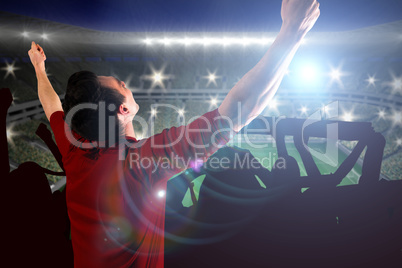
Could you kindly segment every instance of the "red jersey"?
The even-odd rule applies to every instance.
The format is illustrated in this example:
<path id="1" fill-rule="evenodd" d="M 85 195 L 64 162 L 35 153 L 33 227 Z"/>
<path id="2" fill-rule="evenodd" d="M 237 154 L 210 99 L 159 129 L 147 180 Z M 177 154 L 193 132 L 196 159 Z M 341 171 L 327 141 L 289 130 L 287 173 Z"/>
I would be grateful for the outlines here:
<path id="1" fill-rule="evenodd" d="M 56 142 L 61 153 L 67 178 L 66 193 L 68 212 L 71 223 L 71 233 L 74 255 L 74 267 L 164 267 L 164 229 L 167 180 L 173 175 L 181 171 L 205 160 L 221 146 L 228 142 L 233 131 L 227 121 L 222 118 L 217 109 L 207 113 L 185 126 L 173 127 L 149 138 L 139 141 L 131 137 L 126 137 L 127 143 L 123 147 L 107 148 L 100 148 L 96 154 L 90 154 L 88 150 L 72 144 L 65 133 L 70 130 L 64 119 L 64 113 L 60 110 L 50 116 L 50 124 L 55 136 Z M 73 133 L 77 141 L 87 143 L 84 139 Z"/>

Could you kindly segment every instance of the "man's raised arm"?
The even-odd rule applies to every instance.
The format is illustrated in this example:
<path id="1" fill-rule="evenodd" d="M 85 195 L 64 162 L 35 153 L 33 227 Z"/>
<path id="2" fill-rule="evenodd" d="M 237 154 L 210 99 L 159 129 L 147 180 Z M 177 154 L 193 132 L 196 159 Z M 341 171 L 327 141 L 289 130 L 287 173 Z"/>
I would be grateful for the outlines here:
<path id="1" fill-rule="evenodd" d="M 46 74 L 44 61 L 47 59 L 43 50 L 39 45 L 32 41 L 31 48 L 28 52 L 31 61 L 35 69 L 36 75 L 38 82 L 38 93 L 39 99 L 45 112 L 47 118 L 50 120 L 50 116 L 56 111 L 63 111 L 61 102 L 59 97 L 53 88 Z"/>
<path id="2" fill-rule="evenodd" d="M 267 52 L 254 68 L 249 71 L 230 91 L 221 104 L 218 109 L 219 113 L 232 119 L 235 131 L 238 131 L 250 122 L 261 113 L 275 94 L 291 61 L 300 45 L 304 37 L 313 26 L 320 15 L 319 4 L 316 0 L 283 0 L 281 13 L 282 19 L 282 27 L 276 39 Z M 238 108 L 238 103 L 241 103 L 241 109 Z"/>

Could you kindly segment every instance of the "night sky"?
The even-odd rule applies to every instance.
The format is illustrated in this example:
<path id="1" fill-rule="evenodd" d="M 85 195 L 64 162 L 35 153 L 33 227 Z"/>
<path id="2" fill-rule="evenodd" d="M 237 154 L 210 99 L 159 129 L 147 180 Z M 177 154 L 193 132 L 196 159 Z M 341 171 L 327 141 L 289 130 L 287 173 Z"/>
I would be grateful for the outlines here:
<path id="1" fill-rule="evenodd" d="M 0 10 L 97 30 L 122 32 L 129 31 L 166 31 L 211 32 L 215 31 L 222 32 L 226 31 L 245 32 L 278 31 L 281 23 L 280 12 L 281 0 L 204 0 L 200 1 L 186 0 L 103 0 L 95 1 L 73 0 L 67 1 L 47 0 L 25 1 L 11 0 L 9 1 L 2 1 Z M 344 31 L 401 20 L 402 20 L 402 0 L 321 0 L 321 16 L 313 31 Z"/>

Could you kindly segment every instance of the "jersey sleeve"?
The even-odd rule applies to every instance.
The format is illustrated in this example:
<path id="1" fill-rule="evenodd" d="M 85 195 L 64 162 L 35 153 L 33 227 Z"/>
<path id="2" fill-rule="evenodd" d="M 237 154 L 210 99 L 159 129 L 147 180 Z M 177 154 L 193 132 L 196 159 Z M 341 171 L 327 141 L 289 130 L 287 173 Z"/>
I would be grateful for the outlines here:
<path id="1" fill-rule="evenodd" d="M 199 168 L 208 158 L 212 154 L 228 142 L 235 133 L 229 119 L 219 115 L 218 108 L 201 116 L 192 122 L 184 126 L 168 128 L 164 130 L 159 134 L 150 137 L 135 144 L 129 148 L 126 158 L 126 166 L 132 174 L 132 177 L 137 178 L 146 179 L 152 185 L 160 181 L 166 182 L 171 176 L 188 168 Z"/>
<path id="2" fill-rule="evenodd" d="M 68 139 L 67 140 L 67 136 L 65 128 L 66 127 L 68 128 L 64 120 L 64 112 L 62 111 L 55 111 L 51 116 L 49 122 L 50 120 L 50 125 L 54 134 L 56 142 L 57 145 L 62 156 L 64 157 L 66 156 L 69 149 L 70 143 Z"/>

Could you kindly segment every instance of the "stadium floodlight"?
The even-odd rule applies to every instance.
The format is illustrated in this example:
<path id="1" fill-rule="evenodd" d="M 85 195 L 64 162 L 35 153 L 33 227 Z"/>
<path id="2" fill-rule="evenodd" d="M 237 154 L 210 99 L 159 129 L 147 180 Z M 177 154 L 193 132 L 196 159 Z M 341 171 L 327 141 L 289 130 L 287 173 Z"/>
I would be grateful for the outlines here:
<path id="1" fill-rule="evenodd" d="M 332 79 L 335 80 L 340 80 L 341 76 L 341 72 L 339 70 L 335 69 L 333 70 L 332 70 L 330 74 Z"/>
<path id="2" fill-rule="evenodd" d="M 394 77 L 393 82 L 392 80 L 391 85 L 394 91 L 398 91 L 398 92 L 402 90 L 402 78 L 400 77 Z"/>
<path id="3" fill-rule="evenodd" d="M 368 86 L 375 86 L 376 81 L 378 81 L 375 77 L 375 75 L 372 76 L 368 75 L 368 79 L 365 80 L 368 82 Z"/>
<path id="4" fill-rule="evenodd" d="M 305 106 L 301 106 L 301 108 L 299 110 L 301 111 L 301 115 L 304 115 L 305 114 L 306 116 L 309 109 Z"/>
<path id="5" fill-rule="evenodd" d="M 317 71 L 315 67 L 311 64 L 307 65 L 305 65 L 301 70 L 301 78 L 306 82 L 313 82 L 317 75 Z"/>
<path id="6" fill-rule="evenodd" d="M 213 105 L 217 105 L 217 99 L 216 98 L 212 98 L 210 101 L 211 104 Z"/>
<path id="7" fill-rule="evenodd" d="M 379 110 L 377 114 L 379 119 L 385 119 L 386 115 L 386 114 L 385 110 L 381 110 L 383 109 Z"/>
<path id="8" fill-rule="evenodd" d="M 166 46 L 170 45 L 172 41 L 172 40 L 168 38 L 165 38 L 160 41 Z"/>
<path id="9" fill-rule="evenodd" d="M 147 45 L 151 45 L 152 44 L 152 40 L 148 38 L 147 38 L 144 40 L 142 41 Z"/>
<path id="10" fill-rule="evenodd" d="M 161 73 L 154 73 L 153 77 L 154 83 L 161 83 L 162 79 L 162 77 L 163 77 Z"/>
<path id="11" fill-rule="evenodd" d="M 220 42 L 223 46 L 227 46 L 232 44 L 233 42 L 231 38 L 222 38 L 220 41 Z"/>
<path id="12" fill-rule="evenodd" d="M 205 77 L 209 80 L 208 81 L 207 85 L 208 87 L 210 83 L 212 83 L 216 86 L 217 85 L 216 78 L 217 80 L 216 72 L 212 73 L 208 70 L 208 76 Z"/>
<path id="13" fill-rule="evenodd" d="M 402 139 L 400 138 L 399 138 L 394 142 L 398 145 L 396 146 L 401 146 L 402 144 Z"/>
<path id="14" fill-rule="evenodd" d="M 142 78 L 146 80 L 148 80 L 152 82 L 151 88 L 156 88 L 154 87 L 159 86 L 164 89 L 165 88 L 163 79 L 164 80 L 170 77 L 164 75 L 164 67 L 158 70 L 156 69 L 152 66 L 150 66 L 151 70 L 151 74 L 149 75 L 143 75 Z"/>
<path id="15" fill-rule="evenodd" d="M 342 120 L 345 121 L 353 121 L 354 119 L 353 113 L 351 112 L 345 112 L 342 117 Z"/>
<path id="16" fill-rule="evenodd" d="M 194 41 L 191 39 L 186 37 L 186 38 L 181 39 L 180 42 L 181 43 L 185 45 L 186 46 L 191 45 Z"/>
<path id="17" fill-rule="evenodd" d="M 24 32 L 23 31 L 21 35 L 24 37 L 28 38 L 29 37 L 29 33 L 25 31 Z"/>
<path id="18" fill-rule="evenodd" d="M 41 35 L 41 37 L 42 39 L 47 40 L 48 38 L 48 34 L 44 33 Z"/>
<path id="19" fill-rule="evenodd" d="M 207 46 L 213 43 L 214 43 L 214 39 L 212 38 L 208 38 L 204 37 L 202 40 L 202 44 L 205 46 Z"/>
<path id="20" fill-rule="evenodd" d="M 166 192 L 163 190 L 159 190 L 161 191 L 158 191 L 157 195 L 159 198 L 163 198 L 165 196 Z"/>
<path id="21" fill-rule="evenodd" d="M 398 92 L 401 93 L 402 93 L 402 75 L 401 77 L 397 77 L 394 73 L 391 72 L 392 81 L 387 82 L 384 84 L 390 87 L 391 87 L 392 91 L 393 94 Z"/>
<path id="22" fill-rule="evenodd" d="M 265 45 L 269 44 L 273 42 L 273 39 L 271 38 L 261 38 L 259 41 L 259 42 L 261 45 Z"/>
<path id="23" fill-rule="evenodd" d="M 246 46 L 250 44 L 250 42 L 251 44 L 253 40 L 250 38 L 245 38 L 241 39 L 241 44 L 244 46 Z"/>
<path id="24" fill-rule="evenodd" d="M 402 125 L 402 112 L 400 111 L 393 111 L 393 113 L 391 117 L 392 122 L 393 126 L 398 125 Z"/>
<path id="25" fill-rule="evenodd" d="M 151 112 L 150 110 L 151 116 L 156 117 L 157 113 L 158 113 L 156 108 L 151 108 Z"/>
<path id="26" fill-rule="evenodd" d="M 276 99 L 272 99 L 268 104 L 269 109 L 273 110 L 277 110 L 278 105 L 278 101 Z"/>
<path id="27" fill-rule="evenodd" d="M 1 69 L 6 71 L 6 73 L 4 79 L 8 77 L 7 76 L 11 74 L 14 78 L 15 77 L 15 73 L 14 72 L 20 68 L 15 67 L 15 62 L 14 62 L 10 64 L 7 61 L 6 63 L 6 67 L 4 67 Z"/>
<path id="28" fill-rule="evenodd" d="M 184 116 L 185 112 L 185 110 L 184 109 L 180 109 L 179 108 L 178 113 L 180 116 Z"/>
<path id="29" fill-rule="evenodd" d="M 343 67 L 339 66 L 341 67 L 335 68 L 331 67 L 331 70 L 329 74 L 331 78 L 330 84 L 333 84 L 331 83 L 335 82 L 341 87 L 343 87 L 343 84 L 341 79 L 344 75 L 345 77 L 345 73 L 343 73 L 341 69 Z"/>

